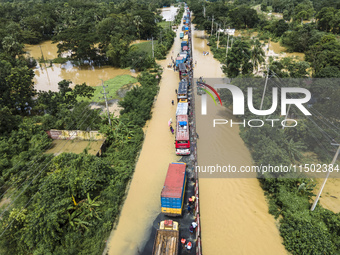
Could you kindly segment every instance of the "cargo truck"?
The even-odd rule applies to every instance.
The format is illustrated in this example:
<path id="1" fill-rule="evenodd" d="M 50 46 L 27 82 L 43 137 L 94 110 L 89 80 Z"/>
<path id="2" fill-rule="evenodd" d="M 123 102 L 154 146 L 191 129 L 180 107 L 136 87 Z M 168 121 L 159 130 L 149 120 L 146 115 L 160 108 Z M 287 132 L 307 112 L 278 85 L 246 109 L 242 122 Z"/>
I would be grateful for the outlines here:
<path id="1" fill-rule="evenodd" d="M 180 80 L 185 79 L 186 79 L 188 75 L 186 65 L 184 63 L 180 63 L 179 66 L 179 76 Z"/>
<path id="2" fill-rule="evenodd" d="M 188 115 L 178 115 L 176 118 L 177 122 L 176 129 L 175 148 L 176 146 L 176 155 L 190 155 L 190 135 L 188 119 Z"/>
<path id="3" fill-rule="evenodd" d="M 160 226 L 158 230 L 157 229 L 156 237 L 154 243 L 152 255 L 177 255 L 178 253 L 179 237 L 179 231 L 178 222 L 170 220 L 160 221 Z"/>
<path id="4" fill-rule="evenodd" d="M 163 188 L 161 192 L 161 212 L 166 215 L 171 216 L 180 216 L 182 215 L 184 199 L 185 190 L 187 178 L 186 171 L 186 163 L 180 162 L 175 163 L 170 163 L 168 169 L 166 177 Z"/>
<path id="5" fill-rule="evenodd" d="M 184 79 L 182 79 L 179 83 L 177 94 L 177 101 L 179 101 L 181 99 L 188 99 L 188 84 L 186 80 Z"/>
<path id="6" fill-rule="evenodd" d="M 182 32 L 180 32 L 180 38 L 181 40 L 184 36 L 184 33 Z"/>
<path id="7" fill-rule="evenodd" d="M 178 103 L 177 106 L 176 112 L 176 116 L 181 115 L 188 115 L 188 111 L 189 107 L 188 103 Z"/>
<path id="8" fill-rule="evenodd" d="M 176 60 L 176 66 L 177 68 L 180 63 L 184 63 L 184 58 L 182 57 L 177 57 Z"/>

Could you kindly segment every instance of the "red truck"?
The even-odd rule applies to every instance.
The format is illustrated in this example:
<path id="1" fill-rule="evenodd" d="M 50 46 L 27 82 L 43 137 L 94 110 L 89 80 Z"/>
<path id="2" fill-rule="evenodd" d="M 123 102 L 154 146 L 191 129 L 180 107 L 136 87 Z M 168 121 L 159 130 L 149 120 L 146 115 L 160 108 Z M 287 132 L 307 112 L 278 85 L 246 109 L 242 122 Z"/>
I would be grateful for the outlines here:
<path id="1" fill-rule="evenodd" d="M 176 128 L 176 138 L 175 142 L 176 148 L 176 155 L 190 155 L 190 133 L 188 119 L 188 115 L 179 115 L 175 118 L 177 119 Z"/>

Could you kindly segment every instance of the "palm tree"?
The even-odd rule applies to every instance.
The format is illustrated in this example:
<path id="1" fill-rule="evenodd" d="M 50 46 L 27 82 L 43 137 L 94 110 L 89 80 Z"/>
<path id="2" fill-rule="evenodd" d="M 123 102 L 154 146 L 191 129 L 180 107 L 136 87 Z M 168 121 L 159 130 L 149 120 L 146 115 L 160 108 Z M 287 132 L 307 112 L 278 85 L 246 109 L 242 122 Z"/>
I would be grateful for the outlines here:
<path id="1" fill-rule="evenodd" d="M 141 25 L 143 21 L 141 17 L 142 16 L 137 15 L 133 17 L 135 18 L 134 19 L 133 21 L 137 28 L 137 30 L 139 41 L 140 39 L 140 25 Z"/>
<path id="2" fill-rule="evenodd" d="M 304 144 L 301 142 L 294 142 L 293 139 L 288 140 L 290 141 L 286 140 L 285 141 L 284 145 L 289 157 L 292 162 L 294 162 L 302 157 L 302 155 L 300 151 L 305 148 Z"/>
<path id="3" fill-rule="evenodd" d="M 255 73 L 257 73 L 260 65 L 265 61 L 265 53 L 262 47 L 264 47 L 263 46 L 259 40 L 257 39 L 253 41 L 253 48 L 251 52 L 251 60 L 254 68 Z"/>

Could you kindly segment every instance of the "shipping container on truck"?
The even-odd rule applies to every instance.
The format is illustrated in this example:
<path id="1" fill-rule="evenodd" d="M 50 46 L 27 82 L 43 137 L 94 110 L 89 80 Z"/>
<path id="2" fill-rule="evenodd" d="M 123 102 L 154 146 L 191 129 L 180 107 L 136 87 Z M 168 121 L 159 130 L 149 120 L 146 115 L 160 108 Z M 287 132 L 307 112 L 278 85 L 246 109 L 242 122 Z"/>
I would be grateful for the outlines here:
<path id="1" fill-rule="evenodd" d="M 179 226 L 178 222 L 170 220 L 164 220 L 166 221 L 161 221 L 160 224 L 159 228 L 156 233 L 156 237 L 154 243 L 152 255 L 177 255 L 178 253 L 179 237 Z"/>
<path id="2" fill-rule="evenodd" d="M 182 56 L 184 58 L 184 62 L 186 62 L 187 58 L 187 52 L 185 51 L 183 51 L 179 53 L 181 58 Z"/>
<path id="3" fill-rule="evenodd" d="M 179 66 L 179 76 L 180 80 L 185 79 L 186 79 L 188 75 L 187 73 L 187 69 L 185 64 L 184 63 L 180 63 Z"/>
<path id="4" fill-rule="evenodd" d="M 189 106 L 188 103 L 178 103 L 177 106 L 176 112 L 176 116 L 181 115 L 188 115 Z"/>
<path id="5" fill-rule="evenodd" d="M 177 57 L 176 60 L 176 66 L 177 68 L 180 63 L 184 63 L 184 58 L 182 57 Z"/>
<path id="6" fill-rule="evenodd" d="M 170 216 L 181 216 L 182 214 L 184 199 L 185 190 L 187 177 L 186 172 L 186 163 L 180 162 L 170 163 L 168 169 L 166 177 L 163 188 L 161 194 L 161 210 L 163 214 Z"/>
<path id="7" fill-rule="evenodd" d="M 188 99 L 188 84 L 186 80 L 184 79 L 182 79 L 179 83 L 178 89 L 177 92 L 177 101 L 179 101 L 181 99 Z"/>
<path id="8" fill-rule="evenodd" d="M 178 115 L 176 118 L 176 134 L 175 143 L 176 151 L 176 155 L 190 155 L 190 136 L 188 119 L 188 115 Z"/>
<path id="9" fill-rule="evenodd" d="M 181 43 L 181 48 L 182 50 L 184 46 L 188 46 L 188 42 L 183 40 Z"/>
<path id="10" fill-rule="evenodd" d="M 180 32 L 180 38 L 181 40 L 184 36 L 184 33 L 182 32 Z"/>

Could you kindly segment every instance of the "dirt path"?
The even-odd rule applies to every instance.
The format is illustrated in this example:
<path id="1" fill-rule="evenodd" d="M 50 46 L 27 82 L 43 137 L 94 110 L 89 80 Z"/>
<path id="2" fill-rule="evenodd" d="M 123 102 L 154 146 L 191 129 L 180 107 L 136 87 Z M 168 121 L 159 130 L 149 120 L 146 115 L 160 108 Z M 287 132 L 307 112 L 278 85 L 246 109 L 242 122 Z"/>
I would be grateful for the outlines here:
<path id="1" fill-rule="evenodd" d="M 205 178 L 200 174 L 200 203 L 202 230 L 202 246 L 204 254 L 230 254 L 235 255 L 244 254 L 248 255 L 253 254 L 260 255 L 287 254 L 283 245 L 274 219 L 268 212 L 268 207 L 262 190 L 257 179 L 253 178 Z M 238 167 L 252 165 L 251 155 L 239 135 L 239 129 L 224 126 L 213 128 L 212 123 L 213 119 L 231 119 L 232 115 L 222 106 L 215 106 L 208 96 L 208 115 L 204 116 L 200 114 L 201 108 L 200 97 L 196 95 L 196 123 L 199 136 L 198 145 L 198 166 L 217 165 L 233 165 Z M 202 77 L 207 78 L 220 78 L 224 76 L 221 70 L 219 61 L 213 59 L 212 52 L 207 56 L 203 56 L 203 51 L 210 51 L 202 31 L 194 31 L 194 46 L 193 57 L 197 64 L 194 70 L 194 78 Z"/>
<path id="2" fill-rule="evenodd" d="M 169 130 L 168 123 L 169 119 L 175 120 L 176 105 L 172 106 L 171 101 L 176 99 L 175 89 L 178 87 L 179 78 L 178 73 L 166 67 L 171 61 L 171 56 L 175 56 L 180 49 L 179 30 L 174 44 L 167 57 L 167 59 L 159 62 L 164 69 L 163 77 L 160 83 L 160 90 L 152 112 L 152 118 L 148 123 L 145 139 L 131 183 L 126 200 L 123 206 L 117 227 L 112 233 L 108 241 L 108 255 L 135 255 L 141 250 L 147 240 L 152 223 L 160 211 L 160 195 L 164 182 L 169 162 L 177 161 L 180 158 L 175 154 L 174 137 Z"/>

